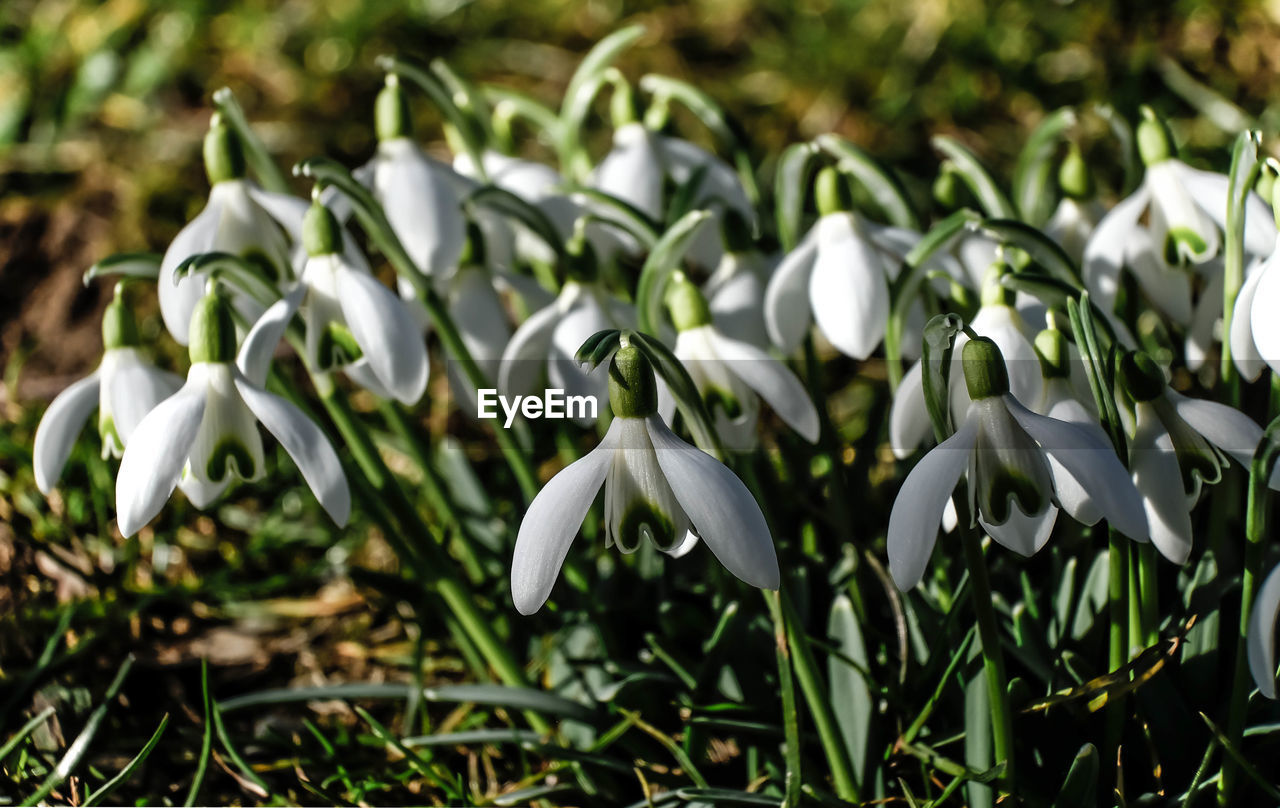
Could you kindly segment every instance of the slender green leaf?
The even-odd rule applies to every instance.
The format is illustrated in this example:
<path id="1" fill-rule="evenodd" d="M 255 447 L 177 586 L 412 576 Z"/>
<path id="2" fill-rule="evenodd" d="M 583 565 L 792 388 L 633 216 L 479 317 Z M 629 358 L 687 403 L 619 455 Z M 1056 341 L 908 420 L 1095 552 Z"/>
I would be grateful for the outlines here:
<path id="1" fill-rule="evenodd" d="M 1040 228 L 1050 217 L 1058 194 L 1054 179 L 1056 174 L 1058 149 L 1066 131 L 1076 125 L 1078 118 L 1073 107 L 1063 107 L 1051 113 L 1043 119 L 1028 139 L 1019 155 L 1013 174 L 1013 191 L 1014 199 L 1022 220 Z"/>
<path id="2" fill-rule="evenodd" d="M 708 211 L 696 210 L 686 214 L 663 234 L 650 252 L 641 271 L 637 285 L 636 300 L 639 330 L 649 334 L 658 334 L 667 284 L 672 273 L 679 268 L 686 252 L 702 227 L 712 217 Z"/>
<path id="3" fill-rule="evenodd" d="M 117 774 L 86 798 L 84 804 L 86 808 L 99 804 L 117 788 L 128 780 L 136 770 L 149 756 L 165 731 L 169 721 L 169 714 L 165 713 L 158 727 L 142 749 Z"/>
<path id="4" fill-rule="evenodd" d="M 84 273 L 83 282 L 87 288 L 95 278 L 114 276 L 151 280 L 155 280 L 159 274 L 162 258 L 160 254 L 145 252 L 128 252 L 114 254 L 100 260 L 93 265 Z"/>
<path id="5" fill-rule="evenodd" d="M 471 211 L 476 207 L 488 208 L 523 225 L 554 251 L 560 260 L 566 260 L 566 249 L 564 239 L 551 221 L 543 211 L 510 191 L 491 185 L 485 185 L 472 192 L 464 201 L 464 207 Z"/>
<path id="6" fill-rule="evenodd" d="M 775 216 L 779 239 L 782 249 L 786 252 L 793 250 L 800 240 L 806 198 L 814 167 L 814 159 L 818 153 L 817 147 L 810 143 L 797 143 L 787 147 L 779 158 L 774 182 Z"/>
<path id="7" fill-rule="evenodd" d="M 1062 787 L 1053 803 L 1053 808 L 1092 808 L 1096 806 L 1097 784 L 1099 769 L 1099 756 L 1095 747 L 1087 742 L 1078 752 L 1067 774 Z"/>
<path id="8" fill-rule="evenodd" d="M 965 182 L 988 217 L 1000 219 L 1015 219 L 1017 214 L 1007 197 L 979 159 L 967 148 L 954 139 L 946 136 L 935 136 L 930 143 L 952 161 L 958 174 Z"/>
<path id="9" fill-rule="evenodd" d="M 272 192 L 286 194 L 290 192 L 287 179 L 249 123 L 243 109 L 229 88 L 224 87 L 213 93 L 213 100 L 224 119 L 236 132 L 245 151 L 245 156 L 260 184 L 266 189 Z"/>
<path id="10" fill-rule="evenodd" d="M 827 134 L 814 139 L 815 144 L 837 160 L 837 166 L 841 171 L 854 177 L 871 195 L 891 224 L 899 227 L 920 230 L 920 220 L 912 205 L 904 187 L 891 169 L 869 153 L 852 143 L 835 135 Z"/>

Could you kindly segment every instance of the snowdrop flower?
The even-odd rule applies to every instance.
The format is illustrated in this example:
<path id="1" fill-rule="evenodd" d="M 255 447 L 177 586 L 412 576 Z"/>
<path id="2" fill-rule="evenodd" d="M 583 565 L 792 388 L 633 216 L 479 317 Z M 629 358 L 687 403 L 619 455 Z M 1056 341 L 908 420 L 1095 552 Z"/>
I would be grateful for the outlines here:
<path id="1" fill-rule="evenodd" d="M 182 229 L 167 248 L 162 260 L 157 285 L 161 311 L 166 328 L 179 344 L 186 345 L 193 311 L 203 295 L 207 278 L 205 272 L 191 272 L 175 281 L 176 270 L 186 259 L 202 253 L 219 252 L 234 254 L 254 263 L 271 283 L 282 284 L 291 277 L 291 251 L 287 233 L 306 205 L 300 200 L 260 189 L 245 177 L 245 157 L 237 137 L 215 112 L 204 142 L 204 161 L 211 188 L 208 202 L 203 210 Z M 246 296 L 236 297 L 236 308 L 251 322 L 261 313 L 262 308 Z"/>
<path id="2" fill-rule="evenodd" d="M 825 338 L 842 353 L 856 359 L 866 359 L 883 339 L 891 306 L 889 283 L 897 277 L 903 258 L 921 237 L 910 230 L 874 224 L 853 211 L 844 182 L 837 170 L 829 167 L 820 172 L 815 185 L 820 217 L 793 251 L 784 257 L 770 281 L 764 299 L 764 316 L 772 341 L 786 354 L 794 353 L 814 321 Z M 948 274 L 959 274 L 959 268 L 950 265 Z"/>
<path id="3" fill-rule="evenodd" d="M 381 397 L 412 405 L 422 397 L 428 380 L 429 364 L 425 342 L 412 312 L 398 296 L 376 280 L 358 250 L 345 250 L 342 229 L 329 209 L 316 200 L 306 212 L 302 237 L 308 254 L 298 285 L 268 311 L 245 339 L 253 356 L 268 359 L 291 317 L 300 310 L 305 327 L 306 365 L 317 374 L 339 369 L 359 385 Z M 261 384 L 265 378 L 266 367 L 255 367 L 255 372 L 246 374 Z"/>
<path id="4" fill-rule="evenodd" d="M 475 187 L 475 182 L 461 176 L 447 165 L 429 158 L 411 138 L 411 120 L 406 96 L 396 74 L 388 74 L 385 85 L 376 99 L 375 126 L 378 138 L 377 151 L 371 160 L 353 173 L 356 179 L 370 190 L 385 212 L 392 229 L 417 268 L 427 275 L 439 275 L 450 272 L 456 267 L 466 239 L 466 223 L 461 206 L 461 199 Z"/>
<path id="5" fill-rule="evenodd" d="M 1186 562 L 1192 547 L 1192 528 L 1189 511 L 1199 497 L 1202 482 L 1217 483 L 1226 464 L 1223 452 L 1248 468 L 1264 432 L 1250 417 L 1231 407 L 1210 401 L 1184 397 L 1168 388 L 1162 369 L 1146 354 L 1134 351 L 1123 358 L 1119 373 L 1122 389 L 1133 407 L 1120 406 L 1119 410 L 1129 436 L 1130 469 L 1146 510 L 1153 542 L 1164 556 L 1178 565 Z M 1272 477 L 1272 488 L 1277 487 L 1277 477 Z"/>
<path id="6" fill-rule="evenodd" d="M 1044 232 L 1061 246 L 1070 258 L 1078 264 L 1082 261 L 1088 241 L 1098 223 L 1106 215 L 1106 210 L 1096 198 L 1093 181 L 1078 145 L 1071 142 L 1067 153 L 1059 167 L 1058 182 L 1063 195 L 1049 220 L 1044 226 Z"/>
<path id="7" fill-rule="evenodd" d="M 531 315 L 513 334 L 503 354 L 497 385 L 506 395 L 524 395 L 534 390 L 544 372 L 551 387 L 565 390 L 567 395 L 586 395 L 601 400 L 606 393 L 606 382 L 600 373 L 586 373 L 573 358 L 581 345 L 590 335 L 602 330 L 628 328 L 634 326 L 635 312 L 631 306 L 613 297 L 598 279 L 594 253 L 589 244 L 579 242 L 571 251 L 568 279 L 554 302 Z"/>
<path id="8" fill-rule="evenodd" d="M 1147 171 L 1142 185 L 1102 218 L 1090 239 L 1083 256 L 1083 279 L 1104 312 L 1110 314 L 1115 306 L 1122 267 L 1133 273 L 1148 300 L 1181 327 L 1187 328 L 1187 362 L 1194 370 L 1205 358 L 1221 308 L 1222 290 L 1221 238 L 1226 225 L 1228 178 L 1222 174 L 1194 169 L 1174 157 L 1171 138 L 1163 123 L 1146 107 L 1137 134 L 1139 150 Z M 1245 253 L 1256 257 L 1269 255 L 1275 245 L 1276 229 L 1262 199 L 1252 192 L 1246 200 Z M 1204 287 L 1196 303 L 1193 286 L 1194 275 L 1199 275 Z"/>
<path id="9" fill-rule="evenodd" d="M 122 285 L 117 285 L 114 298 L 104 313 L 103 326 L 104 355 L 97 369 L 88 376 L 72 384 L 54 399 L 37 427 L 33 450 L 33 464 L 36 483 L 41 493 L 50 494 L 58 481 L 75 441 L 96 406 L 98 413 L 98 428 L 102 443 L 103 458 L 120 456 L 140 422 L 147 413 L 181 386 L 181 378 L 153 366 L 139 350 L 141 343 L 133 314 L 124 301 Z"/>
<path id="10" fill-rule="evenodd" d="M 1257 259 L 1247 265 L 1245 279 L 1237 297 L 1231 324 L 1230 341 L 1233 359 L 1242 376 L 1251 381 L 1256 380 L 1265 367 L 1271 367 L 1274 372 L 1280 371 L 1280 325 L 1275 314 L 1280 308 L 1280 245 L 1263 259 Z M 1251 207 L 1246 214 L 1246 227 L 1255 213 Z"/>
<path id="11" fill-rule="evenodd" d="M 1014 398 L 1033 403 L 1040 401 L 1044 393 L 1041 367 L 1033 342 L 1033 332 L 1023 315 L 1014 305 L 1015 294 L 1001 286 L 1001 279 L 1008 269 L 1002 262 L 989 267 L 983 290 L 980 308 L 970 323 L 970 330 L 995 342 L 1005 360 Z M 890 442 L 895 456 L 903 460 L 934 435 L 924 397 L 922 363 L 916 363 L 904 376 L 890 406 Z M 962 333 L 956 337 L 950 374 L 950 397 L 953 422 L 960 423 L 970 408 L 967 387 L 962 382 L 961 357 L 967 336 Z"/>
<path id="12" fill-rule="evenodd" d="M 817 410 L 799 379 L 781 362 L 754 346 L 723 334 L 713 322 L 707 302 L 695 285 L 678 272 L 669 289 L 667 302 L 677 331 L 674 353 L 684 365 L 712 415 L 717 432 L 727 448 L 740 452 L 750 452 L 757 444 L 756 429 L 759 413 L 759 399 L 763 398 L 789 426 L 811 443 L 817 443 L 820 428 Z M 664 421 L 672 424 L 677 403 L 664 386 L 660 398 L 660 411 Z"/>
<path id="13" fill-rule="evenodd" d="M 963 348 L 964 377 L 971 403 L 957 431 L 928 453 L 908 475 L 894 503 L 888 527 L 887 546 L 891 573 L 900 590 L 908 590 L 920 582 L 935 543 L 943 513 L 960 476 L 966 475 L 970 514 L 997 543 L 1026 556 L 1036 553 L 1049 538 L 1059 506 L 1074 517 L 1091 516 L 1087 504 L 1128 537 L 1145 542 L 1149 533 L 1138 493 L 1109 443 L 1102 443 L 1077 425 L 1035 414 L 1010 394 L 1010 379 L 998 347 L 988 337 L 968 341 Z M 1077 498 L 1085 480 L 1093 497 L 1086 503 Z M 1064 486 L 1067 477 L 1075 484 Z"/>
<path id="14" fill-rule="evenodd" d="M 1280 565 L 1268 575 L 1259 591 L 1250 614 L 1246 635 L 1248 663 L 1254 680 L 1263 696 L 1273 700 L 1277 699 L 1276 682 L 1276 628 L 1277 618 L 1280 614 Z"/>
<path id="15" fill-rule="evenodd" d="M 590 179 L 591 186 L 627 202 L 657 221 L 665 221 L 667 211 L 664 184 L 668 178 L 677 186 L 682 186 L 701 172 L 700 184 L 692 200 L 692 206 L 711 209 L 718 219 L 721 210 L 733 210 L 748 221 L 754 221 L 752 205 L 732 167 L 711 153 L 688 141 L 654 133 L 638 122 L 629 121 L 616 126 L 613 137 L 613 147 L 596 168 Z M 694 240 L 687 253 L 689 260 L 708 268 L 717 266 L 723 250 L 715 227 L 706 227 Z"/>
<path id="16" fill-rule="evenodd" d="M 765 292 L 776 265 L 775 261 L 758 251 L 752 241 L 749 224 L 734 211 L 726 211 L 722 224 L 724 251 L 720 261 L 702 287 L 715 325 L 725 335 L 746 342 L 763 350 L 771 346 L 763 312 Z"/>
<path id="17" fill-rule="evenodd" d="M 604 520 L 607 543 L 626 553 L 634 552 L 645 539 L 669 554 L 683 555 L 701 538 L 725 568 L 750 585 L 777 590 L 781 578 L 772 539 L 758 504 L 740 480 L 714 457 L 676 438 L 657 414 L 657 383 L 647 359 L 633 346 L 624 344 L 616 353 L 609 369 L 610 401 L 615 417 L 598 447 L 553 477 L 530 505 L 518 532 L 512 563 L 511 586 L 516 610 L 526 615 L 536 612 L 546 602 L 572 541 L 600 488 L 604 487 Z"/>
<path id="18" fill-rule="evenodd" d="M 267 391 L 248 378 L 236 362 L 236 337 L 228 300 L 216 289 L 202 299 L 192 314 L 190 340 L 191 367 L 183 387 L 149 412 L 138 425 L 124 452 L 116 483 L 117 518 L 120 531 L 125 537 L 132 536 L 158 513 L 178 485 L 197 507 L 205 507 L 225 492 L 233 476 L 243 480 L 257 480 L 264 472 L 263 444 L 255 423 L 260 422 L 276 437 L 295 462 L 317 499 L 337 524 L 345 526 L 350 510 L 349 488 L 336 453 L 323 432 L 293 404 Z M 241 354 L 241 365 L 264 362 L 260 357 Z"/>

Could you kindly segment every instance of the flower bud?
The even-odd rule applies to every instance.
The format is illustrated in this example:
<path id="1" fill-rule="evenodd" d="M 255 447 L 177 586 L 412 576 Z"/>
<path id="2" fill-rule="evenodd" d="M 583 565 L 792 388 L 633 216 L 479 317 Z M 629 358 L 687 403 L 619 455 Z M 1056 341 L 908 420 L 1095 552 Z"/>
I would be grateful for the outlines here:
<path id="1" fill-rule="evenodd" d="M 932 194 L 935 201 L 945 210 L 954 210 L 959 208 L 961 204 L 961 192 L 960 181 L 950 161 L 945 161 L 942 165 L 939 172 L 932 185 Z"/>
<path id="2" fill-rule="evenodd" d="M 979 337 L 966 342 L 962 350 L 962 364 L 966 385 L 970 398 L 975 401 L 994 396 L 1002 396 L 1010 391 L 1007 367 L 1000 350 L 990 338 Z"/>
<path id="3" fill-rule="evenodd" d="M 242 146 L 237 136 L 225 123 L 219 113 L 215 113 L 211 118 L 209 130 L 204 139 L 203 155 L 207 176 L 211 186 L 223 181 L 241 179 L 246 175 L 246 164 Z"/>
<path id="4" fill-rule="evenodd" d="M 619 74 L 613 84 L 613 91 L 610 101 L 610 110 L 612 127 L 616 130 L 629 124 L 636 123 L 639 119 L 639 109 L 635 95 L 629 83 Z"/>
<path id="5" fill-rule="evenodd" d="M 378 139 L 384 141 L 409 136 L 412 131 L 412 123 L 409 111 L 407 98 L 396 74 L 387 74 L 385 85 L 376 98 L 375 107 L 375 127 Z"/>
<path id="6" fill-rule="evenodd" d="M 1151 401 L 1163 395 L 1166 385 L 1165 377 L 1159 365 L 1146 353 L 1139 351 L 1133 351 L 1126 354 L 1120 361 L 1120 378 L 1124 388 L 1132 399 L 1137 402 Z"/>
<path id="7" fill-rule="evenodd" d="M 192 363 L 206 362 L 223 363 L 235 361 L 237 340 L 230 302 L 220 287 L 216 287 L 205 295 L 194 309 L 190 323 L 189 338 L 189 355 Z"/>
<path id="8" fill-rule="evenodd" d="M 1164 121 L 1158 117 L 1150 107 L 1144 105 L 1141 110 L 1143 119 L 1137 128 L 1136 136 L 1139 153 L 1144 165 L 1151 166 L 1173 157 L 1173 140 L 1170 132 Z"/>
<path id="9" fill-rule="evenodd" d="M 1001 352 L 992 339 L 979 337 L 966 342 L 962 350 L 962 365 L 968 394 L 972 400 L 1004 395 L 1010 391 L 1007 368 Z"/>
<path id="10" fill-rule="evenodd" d="M 1069 356 L 1065 335 L 1059 330 L 1055 328 L 1041 330 L 1036 336 L 1033 343 L 1033 347 L 1041 365 L 1042 375 L 1046 378 L 1065 378 L 1069 376 Z"/>
<path id="11" fill-rule="evenodd" d="M 102 328 L 103 343 L 106 350 L 139 346 L 141 341 L 135 316 L 124 300 L 123 284 L 116 284 L 113 300 L 108 305 L 103 315 Z"/>
<path id="12" fill-rule="evenodd" d="M 617 350 L 611 362 L 609 372 L 610 405 L 616 417 L 646 417 L 657 412 L 657 387 L 653 369 L 644 354 L 635 346 L 627 344 Z"/>
<path id="13" fill-rule="evenodd" d="M 840 173 L 836 168 L 828 166 L 823 168 L 818 174 L 815 183 L 815 198 L 819 214 L 823 216 L 833 213 L 843 212 L 852 209 L 852 198 L 848 187 Z"/>
<path id="14" fill-rule="evenodd" d="M 701 291 L 680 272 L 671 283 L 666 295 L 666 303 L 677 332 L 682 332 L 707 325 L 711 322 L 711 316 L 707 302 Z"/>
<path id="15" fill-rule="evenodd" d="M 1058 175 L 1058 184 L 1064 195 L 1075 200 L 1085 200 L 1094 196 L 1094 190 L 1093 178 L 1079 145 L 1073 142 L 1068 145 L 1068 150 L 1059 166 Z"/>
<path id="16" fill-rule="evenodd" d="M 327 255 L 340 252 L 342 248 L 342 233 L 337 220 L 329 209 L 318 201 L 314 201 L 306 212 L 303 222 L 303 244 L 309 256 Z"/>

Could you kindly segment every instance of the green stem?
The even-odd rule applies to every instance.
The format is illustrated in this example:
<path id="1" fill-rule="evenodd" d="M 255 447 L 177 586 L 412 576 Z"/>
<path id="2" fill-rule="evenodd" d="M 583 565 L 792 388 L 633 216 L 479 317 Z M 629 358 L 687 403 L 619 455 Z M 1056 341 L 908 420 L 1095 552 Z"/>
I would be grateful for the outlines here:
<path id="1" fill-rule="evenodd" d="M 1268 457 L 1272 453 L 1264 449 L 1255 455 L 1250 468 L 1246 513 L 1246 539 L 1238 634 L 1236 640 L 1235 669 L 1229 710 L 1228 737 L 1237 748 L 1242 748 L 1249 696 L 1254 689 L 1247 661 L 1247 637 L 1249 620 L 1263 567 L 1266 530 L 1267 489 L 1270 475 Z M 1240 773 L 1239 767 L 1228 755 L 1224 760 L 1218 795 L 1220 805 L 1229 805 Z"/>
<path id="2" fill-rule="evenodd" d="M 345 397 L 330 388 L 321 397 L 326 409 L 370 484 L 394 514 L 405 534 L 398 537 L 388 533 L 388 540 L 398 543 L 415 563 L 415 571 L 421 576 L 423 585 L 433 585 L 448 607 L 504 684 L 515 687 L 530 687 L 526 677 L 506 646 L 496 635 L 490 622 L 481 615 L 470 592 L 447 573 L 453 562 L 431 536 L 431 532 L 384 463 L 367 431 L 355 415 Z M 526 717 L 532 727 L 539 732 L 550 732 L 550 726 L 539 714 L 527 712 Z M 424 540 L 413 543 L 408 540 L 410 535 Z"/>
<path id="3" fill-rule="evenodd" d="M 1109 528 L 1108 553 L 1109 671 L 1118 671 L 1126 664 L 1127 580 L 1127 563 L 1128 557 L 1125 538 L 1113 528 Z M 1104 758 L 1110 766 L 1115 760 L 1123 729 L 1124 712 L 1123 699 L 1118 697 L 1108 701 L 1107 707 Z"/>
<path id="4" fill-rule="evenodd" d="M 1159 605 L 1157 552 L 1153 543 L 1137 544 L 1139 568 L 1139 584 L 1141 603 L 1142 648 L 1150 648 L 1159 641 Z"/>
<path id="5" fill-rule="evenodd" d="M 775 636 L 775 647 L 779 677 L 779 687 L 783 710 L 785 771 L 784 780 L 784 799 L 781 808 L 793 808 L 799 803 L 802 783 L 799 720 L 794 688 L 786 624 L 779 592 L 764 590 L 763 594 L 772 617 Z"/>
<path id="6" fill-rule="evenodd" d="M 987 682 L 992 721 L 995 762 L 1006 764 L 1000 780 L 1006 792 L 1012 793 L 1014 782 L 1014 768 L 1012 715 L 1008 699 L 1007 677 L 991 587 L 979 534 L 970 527 L 967 501 L 961 496 L 955 496 L 964 554 L 972 585 L 971 596 L 976 616 Z"/>
<path id="7" fill-rule="evenodd" d="M 796 677 L 811 713 L 822 744 L 837 795 L 842 799 L 854 802 L 859 802 L 858 790 L 853 767 L 830 702 L 830 694 L 818 670 L 810 643 L 791 600 L 785 589 L 779 595 L 786 629 L 788 645 Z"/>

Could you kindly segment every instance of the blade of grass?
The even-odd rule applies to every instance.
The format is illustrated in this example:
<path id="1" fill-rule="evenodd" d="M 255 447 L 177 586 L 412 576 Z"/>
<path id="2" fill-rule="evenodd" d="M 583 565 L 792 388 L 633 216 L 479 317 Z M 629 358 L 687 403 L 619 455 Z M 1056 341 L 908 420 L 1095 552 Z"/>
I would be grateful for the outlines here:
<path id="1" fill-rule="evenodd" d="M 203 709 L 204 713 L 204 730 L 200 755 L 198 761 L 196 772 L 183 806 L 190 806 L 194 805 L 206 773 L 212 749 L 213 727 L 211 700 L 209 693 L 207 660 L 202 659 L 201 676 Z"/>
<path id="2" fill-rule="evenodd" d="M 165 713 L 159 725 L 151 737 L 137 755 L 129 761 L 121 771 L 86 798 L 84 804 L 85 808 L 98 804 L 113 792 L 116 788 L 125 783 L 137 768 L 145 761 L 159 741 L 169 723 L 169 714 Z"/>

